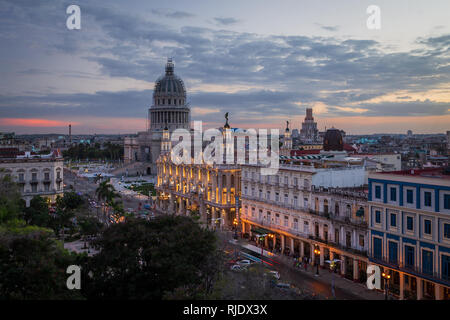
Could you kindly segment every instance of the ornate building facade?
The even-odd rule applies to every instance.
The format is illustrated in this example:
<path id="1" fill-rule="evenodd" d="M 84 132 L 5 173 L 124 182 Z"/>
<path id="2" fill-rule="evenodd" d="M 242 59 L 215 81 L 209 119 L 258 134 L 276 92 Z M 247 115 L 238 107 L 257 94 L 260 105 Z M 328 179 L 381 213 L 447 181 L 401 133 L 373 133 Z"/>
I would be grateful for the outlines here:
<path id="1" fill-rule="evenodd" d="M 40 196 L 49 200 L 49 202 L 54 203 L 58 195 L 63 196 L 63 158 L 59 153 L 55 152 L 48 155 L 32 155 L 27 151 L 24 156 L 17 156 L 10 158 L 0 158 L 0 175 L 10 175 L 19 186 L 22 196 L 26 203 L 29 207 L 31 199 L 35 196 Z"/>
<path id="2" fill-rule="evenodd" d="M 162 213 L 168 214 L 187 215 L 198 215 L 201 222 L 208 226 L 215 227 L 232 227 L 234 220 L 238 216 L 239 208 L 240 186 L 240 167 L 236 165 L 222 164 L 216 164 L 210 165 L 204 164 L 176 164 L 171 161 L 170 153 L 166 153 L 159 158 L 157 162 L 157 171 L 158 175 L 156 189 L 158 193 L 158 197 L 156 201 L 156 210 Z"/>
<path id="3" fill-rule="evenodd" d="M 265 237 L 262 245 L 269 250 L 309 258 L 314 262 L 326 267 L 325 261 L 339 259 L 338 270 L 342 275 L 354 280 L 365 281 L 365 273 L 367 266 L 368 236 L 367 227 L 368 215 L 367 194 L 360 189 L 350 188 L 332 188 L 330 183 L 314 176 L 322 169 L 307 165 L 288 165 L 280 165 L 279 174 L 272 176 L 259 176 L 259 166 L 242 165 L 242 212 L 240 221 L 243 233 L 255 239 Z M 327 168 L 323 175 L 331 175 L 332 171 L 341 169 Z M 343 168 L 344 172 L 350 172 L 353 168 Z M 320 256 L 313 253 L 316 249 L 320 250 Z"/>
<path id="4" fill-rule="evenodd" d="M 179 128 L 190 130 L 190 109 L 187 101 L 186 90 L 182 79 L 177 76 L 174 72 L 174 66 L 172 59 L 168 59 L 165 69 L 165 74 L 156 80 L 153 94 L 152 105 L 148 111 L 148 117 L 149 127 L 147 131 L 138 133 L 136 137 L 126 137 L 124 140 L 124 163 L 140 162 L 142 169 L 141 171 L 152 175 L 156 175 L 156 162 L 162 150 L 162 135 L 165 127 L 170 133 Z"/>

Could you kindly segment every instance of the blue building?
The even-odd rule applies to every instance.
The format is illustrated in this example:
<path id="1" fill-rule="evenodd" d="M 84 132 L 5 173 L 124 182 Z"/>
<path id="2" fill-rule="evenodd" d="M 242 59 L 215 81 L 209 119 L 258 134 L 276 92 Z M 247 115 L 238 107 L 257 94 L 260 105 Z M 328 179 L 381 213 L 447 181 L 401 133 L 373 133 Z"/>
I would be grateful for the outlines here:
<path id="1" fill-rule="evenodd" d="M 389 282 L 389 291 L 401 299 L 450 299 L 450 178 L 449 171 L 442 168 L 433 168 L 429 169 L 373 173 L 368 177 L 369 197 L 369 262 L 379 266 L 386 273 L 391 275 Z"/>

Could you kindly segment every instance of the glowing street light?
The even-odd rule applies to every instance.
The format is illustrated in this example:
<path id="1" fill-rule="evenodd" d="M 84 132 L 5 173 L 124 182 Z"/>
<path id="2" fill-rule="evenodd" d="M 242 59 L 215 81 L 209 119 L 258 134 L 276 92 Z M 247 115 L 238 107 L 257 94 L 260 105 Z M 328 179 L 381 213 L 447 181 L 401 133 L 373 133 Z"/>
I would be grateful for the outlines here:
<path id="1" fill-rule="evenodd" d="M 316 272 L 316 276 L 320 275 L 319 274 L 319 263 L 316 262 L 316 267 L 317 265 Z M 319 256 L 320 254 L 320 250 L 318 249 L 314 249 L 314 252 L 316 256 Z"/>
<path id="2" fill-rule="evenodd" d="M 383 272 L 382 274 L 383 280 L 384 278 L 385 294 L 385 300 L 388 300 L 388 288 L 389 282 L 388 282 L 391 277 L 391 275 Z"/>

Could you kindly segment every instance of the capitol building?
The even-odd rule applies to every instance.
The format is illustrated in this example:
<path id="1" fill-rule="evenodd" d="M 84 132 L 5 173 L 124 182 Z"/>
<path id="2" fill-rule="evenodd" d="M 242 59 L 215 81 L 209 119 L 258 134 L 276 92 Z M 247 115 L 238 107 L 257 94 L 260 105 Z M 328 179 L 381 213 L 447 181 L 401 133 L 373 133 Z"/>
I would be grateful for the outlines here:
<path id="1" fill-rule="evenodd" d="M 156 175 L 156 162 L 162 150 L 162 143 L 163 131 L 166 130 L 170 133 L 179 128 L 190 130 L 190 109 L 186 99 L 186 91 L 183 80 L 174 73 L 174 65 L 172 59 L 168 59 L 165 69 L 165 74 L 160 77 L 156 80 L 153 95 L 152 104 L 148 111 L 148 119 L 149 125 L 147 131 L 140 132 L 134 137 L 126 137 L 124 141 L 124 162 L 130 164 L 134 164 L 133 169 L 148 175 Z"/>

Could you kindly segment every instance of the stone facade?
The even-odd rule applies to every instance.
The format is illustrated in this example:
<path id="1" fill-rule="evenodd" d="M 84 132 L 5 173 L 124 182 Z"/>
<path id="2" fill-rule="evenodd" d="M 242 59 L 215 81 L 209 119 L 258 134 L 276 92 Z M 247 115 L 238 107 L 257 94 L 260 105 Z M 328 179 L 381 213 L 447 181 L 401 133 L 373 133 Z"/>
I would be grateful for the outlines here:
<path id="1" fill-rule="evenodd" d="M 164 155 L 161 155 L 157 162 L 157 182 L 156 189 L 158 193 L 158 197 L 156 201 L 156 209 L 160 212 L 166 214 L 189 215 L 199 215 L 201 222 L 208 227 L 217 228 L 226 228 L 233 227 L 233 223 L 238 216 L 239 211 L 240 183 L 240 167 L 235 165 L 219 164 L 210 165 L 204 164 L 176 164 L 171 161 L 169 152 Z"/>
<path id="2" fill-rule="evenodd" d="M 26 205 L 29 206 L 31 199 L 35 196 L 41 196 L 49 199 L 52 203 L 56 201 L 56 197 L 63 194 L 63 158 L 59 157 L 25 156 L 26 157 L 21 157 L 5 159 L 0 159 L 0 168 L 4 169 L 3 174 L 9 174 L 19 185 L 23 198 L 26 202 Z"/>
<path id="3" fill-rule="evenodd" d="M 367 252 L 368 248 L 367 235 L 368 208 L 367 201 L 367 196 L 364 192 L 346 189 L 328 188 L 328 185 L 313 187 L 315 171 L 306 166 L 281 166 L 277 176 L 264 176 L 258 175 L 258 166 L 242 165 L 242 214 L 240 218 L 243 233 L 248 234 L 251 238 L 258 237 L 261 232 L 271 234 L 270 238 L 265 236 L 263 246 L 269 249 L 296 256 L 309 258 L 324 268 L 326 260 L 339 259 L 338 268 L 341 274 L 351 279 L 364 281 L 367 264 Z M 313 254 L 315 249 L 320 249 L 320 255 Z"/>

